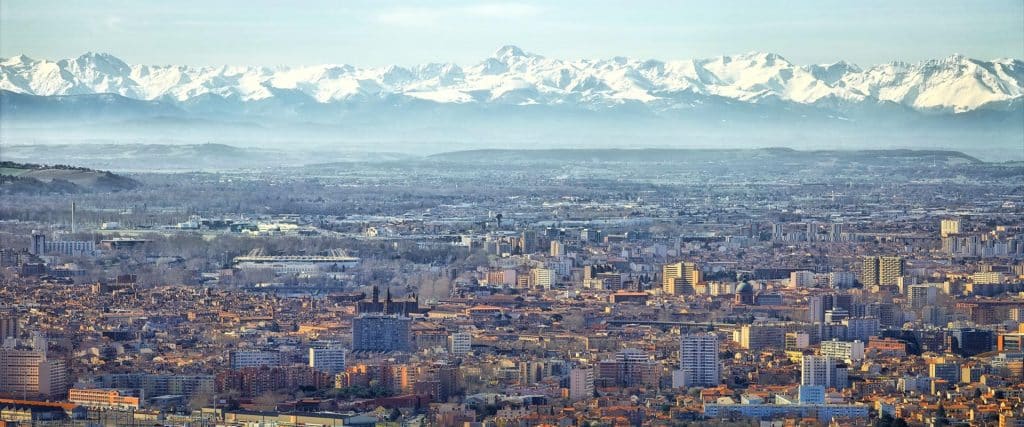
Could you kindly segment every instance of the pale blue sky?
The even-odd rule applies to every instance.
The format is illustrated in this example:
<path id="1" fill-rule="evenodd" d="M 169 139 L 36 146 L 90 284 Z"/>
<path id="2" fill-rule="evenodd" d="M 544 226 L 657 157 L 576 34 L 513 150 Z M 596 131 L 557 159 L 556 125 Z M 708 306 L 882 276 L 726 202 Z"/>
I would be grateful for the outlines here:
<path id="1" fill-rule="evenodd" d="M 1 0 L 0 5 L 0 57 L 22 54 L 51 59 L 74 57 L 86 51 L 110 52 L 131 63 L 209 65 L 234 64 L 284 65 L 344 63 L 366 66 L 436 62 L 476 63 L 502 45 L 511 43 L 544 56 L 567 58 L 606 58 L 616 56 L 643 58 L 678 59 L 757 51 L 776 52 L 797 63 L 825 63 L 843 59 L 864 65 L 897 60 L 916 61 L 959 53 L 975 58 L 1024 57 L 1024 0 L 950 1 L 683 1 L 521 1 L 517 2 L 265 1 L 91 1 Z"/>

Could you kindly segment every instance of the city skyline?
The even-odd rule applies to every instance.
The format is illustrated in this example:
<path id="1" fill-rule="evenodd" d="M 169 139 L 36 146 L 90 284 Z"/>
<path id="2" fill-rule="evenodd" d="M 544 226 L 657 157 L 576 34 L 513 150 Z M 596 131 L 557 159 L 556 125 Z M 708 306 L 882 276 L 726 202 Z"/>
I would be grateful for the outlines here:
<path id="1" fill-rule="evenodd" d="M 297 427 L 301 425 L 371 427 L 656 427 L 677 426 L 1024 427 L 1024 1 L 711 2 L 369 1 L 84 2 L 0 0 L 0 425 Z"/>

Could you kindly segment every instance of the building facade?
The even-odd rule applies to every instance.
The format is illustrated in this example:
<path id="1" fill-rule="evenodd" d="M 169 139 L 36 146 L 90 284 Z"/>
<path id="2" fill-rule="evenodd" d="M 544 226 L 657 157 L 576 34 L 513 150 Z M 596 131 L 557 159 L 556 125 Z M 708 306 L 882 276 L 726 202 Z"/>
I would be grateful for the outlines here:
<path id="1" fill-rule="evenodd" d="M 673 376 L 673 387 L 688 387 L 695 386 L 710 387 L 718 385 L 720 381 L 721 369 L 718 358 L 719 348 L 718 336 L 713 333 L 698 333 L 694 334 L 683 334 L 680 339 L 680 368 Z"/>
<path id="2" fill-rule="evenodd" d="M 353 351 L 382 352 L 390 352 L 394 351 L 407 352 L 412 350 L 411 329 L 411 318 L 397 315 L 373 314 L 362 314 L 353 319 Z"/>

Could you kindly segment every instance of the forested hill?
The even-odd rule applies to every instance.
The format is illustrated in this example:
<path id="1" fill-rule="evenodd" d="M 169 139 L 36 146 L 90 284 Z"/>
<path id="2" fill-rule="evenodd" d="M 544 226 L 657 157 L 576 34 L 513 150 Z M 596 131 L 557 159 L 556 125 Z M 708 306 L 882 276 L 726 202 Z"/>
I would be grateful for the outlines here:
<path id="1" fill-rule="evenodd" d="M 126 177 L 109 172 L 65 165 L 45 165 L 0 161 L 0 194 L 68 194 L 88 192 L 109 192 L 133 189 L 141 185 L 136 181 Z"/>

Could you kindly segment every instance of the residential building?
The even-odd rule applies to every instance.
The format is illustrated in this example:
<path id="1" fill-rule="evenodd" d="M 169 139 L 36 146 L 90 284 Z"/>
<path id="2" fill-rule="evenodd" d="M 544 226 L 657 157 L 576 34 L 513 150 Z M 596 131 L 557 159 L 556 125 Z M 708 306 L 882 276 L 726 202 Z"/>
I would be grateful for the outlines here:
<path id="1" fill-rule="evenodd" d="M 584 368 L 574 368 L 570 371 L 569 380 L 569 398 L 573 401 L 583 400 L 592 398 L 594 394 L 594 384 L 595 374 L 594 369 L 590 367 Z"/>
<path id="2" fill-rule="evenodd" d="M 318 371 L 333 375 L 345 370 L 346 360 L 344 348 L 332 345 L 324 347 L 310 347 L 308 353 L 308 365 Z"/>
<path id="3" fill-rule="evenodd" d="M 721 371 L 720 363 L 718 358 L 719 348 L 718 336 L 713 333 L 696 333 L 692 334 L 682 334 L 680 341 L 680 350 L 679 354 L 680 364 L 680 369 L 673 374 L 673 387 L 688 387 L 695 386 L 710 387 L 718 385 L 720 381 Z"/>
<path id="4" fill-rule="evenodd" d="M 694 287 L 701 281 L 701 274 L 700 270 L 694 262 L 677 262 L 664 265 L 662 269 L 662 289 L 665 294 L 673 295 L 694 294 Z"/>
<path id="5" fill-rule="evenodd" d="M 249 367 L 270 366 L 279 366 L 283 364 L 284 360 L 282 355 L 279 351 L 267 350 L 234 350 L 229 353 L 229 365 L 231 369 L 240 369 Z"/>
<path id="6" fill-rule="evenodd" d="M 801 364 L 801 385 L 820 386 L 827 388 L 831 388 L 842 389 L 848 387 L 848 373 L 847 368 L 838 358 L 830 356 L 824 356 L 804 355 Z"/>
<path id="7" fill-rule="evenodd" d="M 384 352 L 398 351 L 403 352 L 411 351 L 411 318 L 397 315 L 373 314 L 361 314 L 353 319 L 353 351 Z"/>

